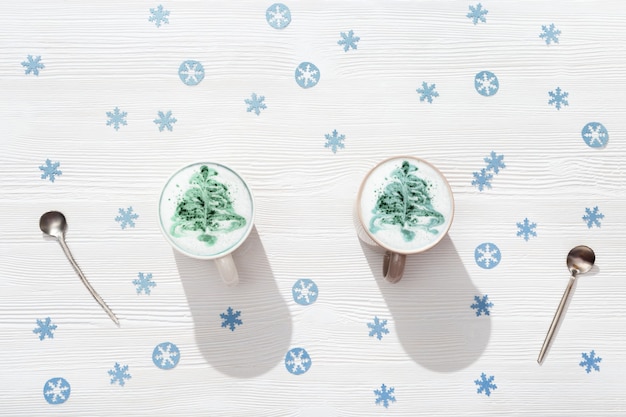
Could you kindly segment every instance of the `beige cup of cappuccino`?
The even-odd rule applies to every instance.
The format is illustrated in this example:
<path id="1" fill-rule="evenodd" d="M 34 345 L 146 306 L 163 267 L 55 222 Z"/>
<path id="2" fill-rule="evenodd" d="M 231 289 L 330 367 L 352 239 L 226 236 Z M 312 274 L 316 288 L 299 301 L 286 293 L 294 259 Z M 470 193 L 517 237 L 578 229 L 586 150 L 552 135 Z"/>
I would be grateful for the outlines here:
<path id="1" fill-rule="evenodd" d="M 437 245 L 447 234 L 452 223 L 454 212 L 454 202 L 452 190 L 444 175 L 433 165 L 422 159 L 410 156 L 397 156 L 382 161 L 369 171 L 362 182 L 358 192 L 355 208 L 362 231 L 360 236 L 365 242 L 374 244 L 384 249 L 383 272 L 385 279 L 393 283 L 398 282 L 403 275 L 407 255 L 422 253 Z"/>
<path id="2" fill-rule="evenodd" d="M 184 167 L 174 172 L 164 185 L 159 201 L 158 211 L 160 228 L 168 243 L 176 250 L 184 255 L 194 258 L 214 261 L 222 280 L 228 285 L 233 286 L 238 284 L 239 280 L 238 272 L 231 254 L 246 240 L 252 230 L 254 218 L 254 199 L 249 187 L 239 174 L 227 166 L 212 162 L 197 162 Z"/>

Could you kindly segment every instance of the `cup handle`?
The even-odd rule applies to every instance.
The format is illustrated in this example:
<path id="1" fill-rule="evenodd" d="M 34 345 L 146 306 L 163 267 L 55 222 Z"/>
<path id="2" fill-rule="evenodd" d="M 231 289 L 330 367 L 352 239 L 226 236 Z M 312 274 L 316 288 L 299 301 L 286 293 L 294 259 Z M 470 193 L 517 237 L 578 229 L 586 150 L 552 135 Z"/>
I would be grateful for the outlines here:
<path id="1" fill-rule="evenodd" d="M 227 253 L 227 255 L 214 259 L 216 266 L 221 277 L 224 283 L 229 286 L 236 286 L 239 282 L 238 272 L 233 259 L 231 255 Z"/>
<path id="2" fill-rule="evenodd" d="M 383 274 L 386 280 L 392 283 L 397 283 L 402 278 L 404 270 L 406 259 L 406 255 L 397 253 L 390 251 L 386 251 L 383 261 Z"/>

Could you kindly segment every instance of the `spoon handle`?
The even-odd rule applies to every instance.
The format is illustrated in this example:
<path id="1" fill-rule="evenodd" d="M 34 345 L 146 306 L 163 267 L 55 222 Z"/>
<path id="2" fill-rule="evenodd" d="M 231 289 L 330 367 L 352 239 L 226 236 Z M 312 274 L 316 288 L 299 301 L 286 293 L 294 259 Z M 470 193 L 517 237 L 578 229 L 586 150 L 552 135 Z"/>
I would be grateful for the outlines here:
<path id="1" fill-rule="evenodd" d="M 119 326 L 119 321 L 111 309 L 107 305 L 104 301 L 91 285 L 79 267 L 77 263 L 71 253 L 69 248 L 66 243 L 62 235 L 58 240 L 65 254 L 79 276 L 81 280 L 90 293 L 93 297 L 100 305 L 117 326 Z"/>
<path id="2" fill-rule="evenodd" d="M 551 343 L 556 329 L 559 323 L 564 309 L 574 284 L 576 276 L 573 273 L 568 282 L 567 286 L 559 304 L 554 317 L 548 331 L 542 347 L 537 360 L 538 363 L 541 364 L 546 353 Z"/>

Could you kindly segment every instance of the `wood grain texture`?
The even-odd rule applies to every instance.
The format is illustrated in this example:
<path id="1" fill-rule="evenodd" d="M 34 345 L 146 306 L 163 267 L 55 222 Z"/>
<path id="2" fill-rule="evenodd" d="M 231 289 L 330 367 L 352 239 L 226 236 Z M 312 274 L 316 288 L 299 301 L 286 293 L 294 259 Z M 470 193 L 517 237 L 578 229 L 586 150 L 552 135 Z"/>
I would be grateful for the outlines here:
<path id="1" fill-rule="evenodd" d="M 268 3 L 250 0 L 231 2 L 189 0 L 164 3 L 171 22 L 158 28 L 147 19 L 156 3 L 143 1 L 57 2 L 30 0 L 4 4 L 0 32 L 0 249 L 1 415 L 325 417 L 340 416 L 614 416 L 623 414 L 626 364 L 624 294 L 625 179 L 626 5 L 620 1 L 513 1 L 485 3 L 487 23 L 471 24 L 466 1 L 302 1 L 289 3 L 293 21 L 285 30 L 273 30 L 264 19 Z M 382 252 L 358 240 L 352 208 L 361 179 L 381 158 L 404 154 L 424 157 L 442 170 L 454 190 L 456 213 L 449 236 L 428 253 L 408 257 L 405 278 L 394 286 L 381 280 Z M 174 170 L 195 160 L 219 161 L 239 171 L 251 186 L 258 207 L 252 236 L 234 254 L 242 282 L 236 289 L 222 286 L 213 263 L 189 259 L 173 252 L 160 233 L 156 209 L 162 185 Z M 564 258 L 571 247 L 583 243 L 597 250 L 597 266 L 579 279 L 546 363 L 538 367 L 535 359 L 568 279 Z M 69 220 L 68 244 L 89 280 L 121 320 L 117 329 L 81 284 L 56 242 L 43 237 L 37 226 L 40 214 L 51 209 L 63 211 Z M 503 155 L 507 167 L 492 179 L 492 188 L 481 192 L 470 183 L 491 150 Z M 168 372 L 154 367 L 151 357 L 155 345 L 165 341 L 176 343 L 182 353 L 179 365 Z M 62 405 L 49 405 L 42 396 L 44 381 L 61 375 L 72 384 L 71 398 Z M 295 376 L 285 370 L 284 355 L 293 347 L 305 347 L 314 362 L 306 374 Z M 611 135 L 605 149 L 591 149 L 582 141 L 581 128 L 591 120 L 603 123 Z M 292 286 L 298 278 L 312 278 L 321 291 L 315 304 L 303 307 L 292 300 Z M 483 242 L 494 242 L 502 252 L 502 262 L 490 271 L 476 266 L 473 250 Z M 207 74 L 198 86 L 184 86 L 176 71 L 186 58 L 201 61 Z M 295 67 L 306 60 L 321 68 L 320 84 L 305 91 L 294 82 Z M 492 98 L 477 95 L 472 78 L 483 69 L 497 73 L 501 88 Z M 132 377 L 124 387 L 111 384 L 107 372 L 115 363 L 128 364 Z M 220 314 L 230 307 L 242 311 L 243 325 L 233 332 L 221 327 Z M 60 162 L 63 173 L 54 183 L 40 178 L 39 166 L 48 158 Z M 152 273 L 157 285 L 149 295 L 137 294 L 132 282 L 139 272 Z M 115 218 L 119 209 L 132 206 L 139 217 L 134 228 L 121 229 Z M 599 372 L 586 373 L 580 365 L 581 353 L 593 350 L 602 358 Z M 483 373 L 494 376 L 497 387 L 489 397 L 477 394 L 474 382 Z M 559 111 L 548 105 L 548 92 L 558 87 L 569 93 L 569 105 Z M 440 94 L 432 104 L 420 102 L 416 89 L 424 82 L 435 83 Z M 546 45 L 539 35 L 542 25 L 553 23 L 562 31 L 559 44 Z M 244 100 L 254 93 L 265 96 L 267 107 L 259 116 L 246 111 Z M 39 340 L 33 329 L 46 316 L 58 326 L 52 339 Z M 160 132 L 154 122 L 158 111 L 170 111 L 177 120 L 172 132 Z M 396 399 L 387 409 L 375 403 L 374 389 L 394 386 Z M 352 29 L 361 39 L 356 50 L 345 52 L 337 43 L 341 33 Z M 494 304 L 490 316 L 475 317 L 474 296 L 486 294 Z M 129 116 L 118 132 L 106 124 L 106 113 L 118 107 Z M 526 218 L 537 223 L 537 238 L 518 238 L 516 223 Z M 389 333 L 378 341 L 366 326 L 375 316 L 388 321 Z M 46 64 L 38 76 L 24 74 L 22 63 L 30 53 Z M 346 136 L 344 148 L 332 153 L 323 137 L 335 129 Z M 596 205 L 604 215 L 601 227 L 588 228 L 581 216 Z"/>

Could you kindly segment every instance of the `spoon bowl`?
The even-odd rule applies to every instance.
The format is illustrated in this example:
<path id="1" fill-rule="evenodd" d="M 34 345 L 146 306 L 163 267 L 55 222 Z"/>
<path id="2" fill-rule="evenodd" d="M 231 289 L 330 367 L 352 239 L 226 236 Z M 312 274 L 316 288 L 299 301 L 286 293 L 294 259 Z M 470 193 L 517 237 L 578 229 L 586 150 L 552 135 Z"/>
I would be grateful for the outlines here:
<path id="1" fill-rule="evenodd" d="M 583 274 L 589 272 L 593 266 L 595 262 L 595 253 L 591 248 L 587 246 L 582 245 L 574 247 L 568 254 L 566 263 L 571 274 L 574 276 L 578 274 Z"/>
<path id="2" fill-rule="evenodd" d="M 55 211 L 51 211 L 43 214 L 40 218 L 39 225 L 42 232 L 46 234 L 57 238 L 58 239 L 62 237 L 65 233 L 67 229 L 67 222 L 65 216 L 61 212 Z"/>

